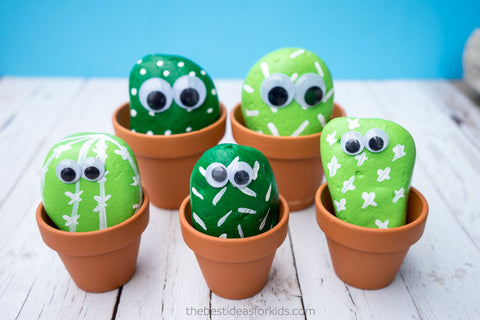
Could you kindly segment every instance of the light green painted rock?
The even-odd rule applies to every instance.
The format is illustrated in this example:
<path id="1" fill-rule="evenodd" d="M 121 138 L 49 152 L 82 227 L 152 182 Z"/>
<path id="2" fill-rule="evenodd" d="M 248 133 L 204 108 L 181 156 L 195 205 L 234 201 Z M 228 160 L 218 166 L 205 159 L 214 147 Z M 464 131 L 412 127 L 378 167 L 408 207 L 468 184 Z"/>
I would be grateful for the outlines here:
<path id="1" fill-rule="evenodd" d="M 42 169 L 41 182 L 42 196 L 46 213 L 61 231 L 82 232 L 98 230 L 113 226 L 126 220 L 133 215 L 142 203 L 142 190 L 139 172 L 135 156 L 130 147 L 121 139 L 113 135 L 101 133 L 78 133 L 64 138 L 54 145 L 48 153 Z"/>
<path id="2" fill-rule="evenodd" d="M 416 153 L 413 139 L 409 132 L 399 125 L 390 121 L 379 119 L 364 119 L 343 117 L 331 120 L 324 129 L 321 136 L 321 157 L 328 185 L 332 198 L 336 215 L 343 220 L 356 225 L 374 228 L 390 228 L 404 225 L 406 221 L 406 213 L 411 177 L 413 171 Z"/>
<path id="3" fill-rule="evenodd" d="M 193 226 L 199 231 L 212 236 L 226 238 L 240 238 L 253 236 L 267 231 L 277 224 L 278 218 L 279 195 L 275 177 L 268 161 L 262 153 L 251 147 L 233 144 L 221 144 L 206 151 L 195 165 L 191 176 L 190 189 Z"/>
<path id="4" fill-rule="evenodd" d="M 331 118 L 334 102 L 334 93 L 332 77 L 327 66 L 321 58 L 308 50 L 296 48 L 283 48 L 268 54 L 260 59 L 250 70 L 243 84 L 242 91 L 242 112 L 247 128 L 266 134 L 278 136 L 292 136 L 307 135 L 321 132 L 326 123 Z"/>
<path id="5" fill-rule="evenodd" d="M 131 120 L 130 126 L 131 130 L 140 133 L 160 135 L 180 134 L 201 129 L 208 126 L 219 119 L 219 103 L 216 90 L 213 82 L 209 75 L 199 66 L 187 58 L 175 55 L 154 54 L 146 56 L 137 62 L 131 71 L 129 84 L 130 92 L 130 108 Z"/>

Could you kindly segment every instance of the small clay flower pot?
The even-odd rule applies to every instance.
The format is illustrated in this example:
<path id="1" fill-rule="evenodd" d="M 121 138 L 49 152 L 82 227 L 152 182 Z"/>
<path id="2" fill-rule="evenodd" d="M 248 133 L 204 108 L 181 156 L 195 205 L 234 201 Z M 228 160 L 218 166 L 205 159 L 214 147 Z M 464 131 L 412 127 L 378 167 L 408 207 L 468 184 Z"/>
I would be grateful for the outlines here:
<path id="1" fill-rule="evenodd" d="M 39 204 L 36 213 L 36 219 L 43 240 L 49 247 L 57 252 L 75 283 L 80 288 L 89 292 L 104 292 L 113 290 L 120 287 L 130 280 L 135 271 L 141 236 L 148 224 L 149 218 L 149 198 L 148 194 L 144 188 L 143 203 L 137 212 L 127 220 L 117 225 L 102 230 L 87 232 L 74 232 L 62 231 L 57 228 L 46 213 L 43 204 Z"/>
<path id="2" fill-rule="evenodd" d="M 215 294 L 228 299 L 243 299 L 254 295 L 261 291 L 266 283 L 276 250 L 284 242 L 288 228 L 289 207 L 284 198 L 280 195 L 279 222 L 272 229 L 259 235 L 243 238 L 227 239 L 214 237 L 203 233 L 193 228 L 191 218 L 190 195 L 182 203 L 179 212 L 180 222 L 183 238 L 188 247 L 193 250 L 208 286 Z"/>
<path id="3" fill-rule="evenodd" d="M 187 133 L 170 135 L 149 135 L 130 131 L 130 120 L 129 103 L 125 103 L 114 112 L 112 120 L 115 134 L 126 142 L 133 150 L 137 159 L 143 183 L 150 192 L 152 205 L 166 209 L 178 209 L 182 201 L 189 192 L 190 175 L 196 162 L 204 152 L 218 143 L 224 136 L 226 124 L 226 110 L 223 104 L 220 104 L 220 117 L 216 122 L 205 128 Z"/>
<path id="4" fill-rule="evenodd" d="M 249 129 L 245 125 L 240 104 L 237 104 L 230 115 L 233 137 L 238 144 L 250 146 L 259 150 L 266 156 L 270 163 L 276 178 L 280 193 L 284 196 L 288 203 L 290 210 L 295 211 L 303 209 L 311 205 L 314 201 L 314 196 L 316 191 L 320 185 L 324 174 L 320 156 L 320 139 L 321 133 L 297 137 L 275 136 L 259 133 Z M 345 116 L 345 110 L 335 103 L 332 118 Z"/>
<path id="5" fill-rule="evenodd" d="M 327 183 L 323 183 L 318 190 L 315 198 L 317 223 L 325 234 L 327 241 L 334 269 L 338 277 L 349 285 L 362 289 L 380 289 L 390 284 L 394 279 L 411 245 L 417 242 L 423 234 L 428 213 L 428 205 L 426 200 L 418 190 L 412 187 L 409 196 L 407 212 L 407 225 L 388 229 L 379 229 L 357 226 L 344 221 L 335 216 Z"/>

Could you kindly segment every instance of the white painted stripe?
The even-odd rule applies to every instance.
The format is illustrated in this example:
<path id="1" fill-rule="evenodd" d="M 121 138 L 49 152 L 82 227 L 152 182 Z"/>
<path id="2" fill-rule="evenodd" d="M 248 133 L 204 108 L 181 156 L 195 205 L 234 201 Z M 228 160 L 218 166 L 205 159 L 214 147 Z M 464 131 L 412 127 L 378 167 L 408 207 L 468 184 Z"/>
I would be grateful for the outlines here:
<path id="1" fill-rule="evenodd" d="M 249 196 L 256 197 L 257 194 L 252 190 L 247 187 L 243 187 L 245 188 L 239 188 L 240 192 L 241 191 L 245 194 Z"/>
<path id="2" fill-rule="evenodd" d="M 203 195 L 198 192 L 193 186 L 192 188 L 192 193 L 199 198 L 203 200 L 204 199 Z"/>
<path id="3" fill-rule="evenodd" d="M 243 87 L 244 90 L 248 93 L 253 93 L 254 91 L 254 89 L 250 86 L 248 84 L 244 84 Z"/>
<path id="4" fill-rule="evenodd" d="M 274 124 L 270 122 L 267 125 L 267 126 L 271 132 L 273 136 L 279 136 L 279 134 L 278 130 Z"/>
<path id="5" fill-rule="evenodd" d="M 298 73 L 293 73 L 291 77 L 290 78 L 292 82 L 296 82 L 295 81 L 298 77 Z"/>
<path id="6" fill-rule="evenodd" d="M 329 100 L 333 94 L 334 93 L 334 89 L 333 88 L 329 90 L 326 95 L 322 98 L 322 102 L 325 102 Z"/>
<path id="7" fill-rule="evenodd" d="M 263 74 L 265 78 L 269 77 L 270 75 L 269 67 L 267 63 L 266 62 L 262 62 L 260 66 Z"/>
<path id="8" fill-rule="evenodd" d="M 325 117 L 321 114 L 319 114 L 318 113 L 317 118 L 322 126 L 323 127 L 325 127 L 326 123 Z"/>
<path id="9" fill-rule="evenodd" d="M 193 212 L 193 217 L 196 222 L 205 230 L 207 230 L 207 228 L 205 224 L 197 214 Z"/>
<path id="10" fill-rule="evenodd" d="M 317 71 L 322 78 L 324 77 L 324 73 L 319 63 L 320 62 L 315 61 L 317 62 L 314 63 L 317 70 Z"/>
<path id="11" fill-rule="evenodd" d="M 299 49 L 301 50 L 298 50 L 290 54 L 290 58 L 292 58 L 292 59 L 304 53 L 306 51 L 303 49 Z"/>
<path id="12" fill-rule="evenodd" d="M 271 183 L 265 197 L 265 200 L 267 203 L 270 199 L 272 187 L 272 185 Z"/>
<path id="13" fill-rule="evenodd" d="M 223 188 L 217 193 L 212 202 L 213 206 L 217 206 L 215 205 L 219 202 L 226 191 L 227 187 L 226 186 Z"/>
<path id="14" fill-rule="evenodd" d="M 256 180 L 257 176 L 258 178 L 258 173 L 260 166 L 258 161 L 255 161 L 253 169 L 253 175 L 252 180 Z"/>
<path id="15" fill-rule="evenodd" d="M 278 112 L 278 108 L 274 107 L 270 107 L 270 108 L 272 112 L 273 113 L 277 113 Z"/>
<path id="16" fill-rule="evenodd" d="M 242 229 L 240 224 L 239 223 L 237 227 L 240 237 L 243 238 L 244 238 L 243 230 Z"/>
<path id="17" fill-rule="evenodd" d="M 222 234 L 218 237 L 221 238 L 226 239 L 227 238 L 227 234 L 225 233 Z"/>
<path id="18" fill-rule="evenodd" d="M 270 208 L 269 208 L 266 215 L 262 221 L 260 225 L 259 230 L 262 230 L 264 227 L 266 223 L 266 221 L 270 211 Z"/>
<path id="19" fill-rule="evenodd" d="M 290 135 L 293 137 L 299 136 L 306 128 L 308 126 L 309 122 L 310 121 L 306 120 Z"/>
<path id="20" fill-rule="evenodd" d="M 245 111 L 246 115 L 246 116 L 253 117 L 254 117 L 258 116 L 260 112 L 257 110 L 247 110 Z"/>
<path id="21" fill-rule="evenodd" d="M 199 167 L 199 172 L 200 172 L 202 176 L 206 177 L 206 172 L 205 168 L 201 167 Z"/>
<path id="22" fill-rule="evenodd" d="M 219 219 L 218 223 L 217 224 L 218 227 L 220 227 L 225 221 L 232 212 L 232 210 L 229 211 L 229 212 Z"/>
<path id="23" fill-rule="evenodd" d="M 252 214 L 256 214 L 256 210 L 251 209 L 247 208 L 238 208 L 238 212 L 243 213 Z"/>

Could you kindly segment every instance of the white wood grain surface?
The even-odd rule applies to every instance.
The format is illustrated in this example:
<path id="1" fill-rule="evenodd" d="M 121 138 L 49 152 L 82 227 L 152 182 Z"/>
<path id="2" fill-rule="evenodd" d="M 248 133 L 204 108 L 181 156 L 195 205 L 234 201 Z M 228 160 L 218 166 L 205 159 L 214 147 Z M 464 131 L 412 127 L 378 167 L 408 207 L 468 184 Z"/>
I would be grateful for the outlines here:
<path id="1" fill-rule="evenodd" d="M 417 160 L 412 183 L 426 196 L 430 206 L 430 213 L 423 238 L 412 247 L 394 282 L 384 289 L 372 291 L 360 290 L 344 284 L 334 273 L 324 235 L 316 224 L 314 207 L 291 213 L 288 237 L 276 254 L 267 284 L 262 292 L 251 298 L 238 301 L 223 299 L 210 292 L 203 278 L 194 256 L 181 237 L 177 211 L 160 210 L 152 205 L 150 223 L 143 235 L 135 277 L 122 288 L 103 294 L 86 293 L 75 286 L 57 255 L 42 242 L 34 217 L 35 209 L 40 201 L 40 169 L 46 153 L 55 141 L 69 134 L 81 131 L 112 132 L 111 113 L 128 98 L 127 79 L 7 78 L 0 79 L 0 202 L 0 319 L 296 319 L 480 319 L 480 108 L 449 81 L 392 80 L 388 81 L 335 81 L 335 101 L 344 107 L 350 116 L 385 118 L 401 124 L 413 134 L 417 147 Z M 216 83 L 219 96 L 229 110 L 240 101 L 241 80 L 217 79 Z M 229 123 L 223 142 L 233 142 Z"/>

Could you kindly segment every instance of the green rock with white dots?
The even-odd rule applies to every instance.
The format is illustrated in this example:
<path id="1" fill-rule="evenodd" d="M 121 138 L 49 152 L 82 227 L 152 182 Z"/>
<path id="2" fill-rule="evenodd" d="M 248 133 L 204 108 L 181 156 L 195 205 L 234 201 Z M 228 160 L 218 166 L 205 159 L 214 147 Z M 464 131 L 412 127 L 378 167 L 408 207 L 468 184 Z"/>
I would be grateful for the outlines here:
<path id="1" fill-rule="evenodd" d="M 46 213 L 60 230 L 74 232 L 83 232 L 99 230 L 116 225 L 130 218 L 141 207 L 143 194 L 139 172 L 135 156 L 130 147 L 122 140 L 114 135 L 102 133 L 78 133 L 64 138 L 55 144 L 47 154 L 42 170 L 41 181 L 41 190 Z"/>
<path id="2" fill-rule="evenodd" d="M 334 93 L 332 77 L 326 64 L 321 58 L 308 50 L 297 48 L 283 48 L 270 53 L 260 59 L 251 69 L 247 75 L 243 84 L 241 109 L 246 126 L 252 130 L 266 134 L 277 136 L 297 136 L 313 134 L 320 132 L 331 117 L 334 104 Z"/>
<path id="3" fill-rule="evenodd" d="M 406 214 L 411 178 L 414 166 L 416 153 L 414 141 L 409 132 L 399 125 L 393 122 L 381 119 L 368 119 L 344 117 L 331 120 L 324 129 L 322 133 L 320 146 L 322 163 L 337 217 L 347 222 L 361 226 L 375 228 L 392 228 L 406 224 Z"/>
<path id="4" fill-rule="evenodd" d="M 198 65 L 189 59 L 177 55 L 156 54 L 146 56 L 137 62 L 131 71 L 129 84 L 130 96 L 130 129 L 135 132 L 153 135 L 167 135 L 185 133 L 201 129 L 210 125 L 219 119 L 220 111 L 218 96 L 213 82 L 209 75 Z"/>
<path id="5" fill-rule="evenodd" d="M 191 175 L 190 188 L 192 216 L 192 222 L 195 229 L 209 235 L 224 238 L 240 238 L 253 236 L 267 231 L 277 224 L 278 220 L 279 196 L 277 184 L 272 170 L 268 161 L 260 151 L 250 147 L 233 144 L 221 144 L 206 151 L 196 164 Z"/>

